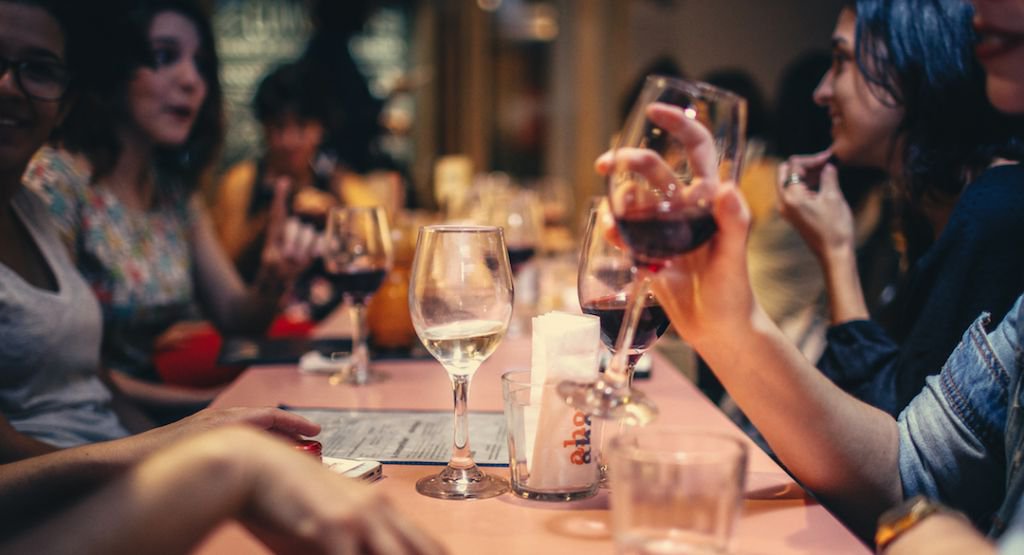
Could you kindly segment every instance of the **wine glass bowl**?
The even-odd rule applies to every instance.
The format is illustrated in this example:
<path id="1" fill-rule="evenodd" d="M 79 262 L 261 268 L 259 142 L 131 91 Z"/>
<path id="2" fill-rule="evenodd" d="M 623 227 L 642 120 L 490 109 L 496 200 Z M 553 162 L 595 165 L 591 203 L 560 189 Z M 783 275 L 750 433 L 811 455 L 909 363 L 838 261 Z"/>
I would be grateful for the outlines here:
<path id="1" fill-rule="evenodd" d="M 619 137 L 611 159 L 608 178 L 611 209 L 623 239 L 636 261 L 657 267 L 666 263 L 671 257 L 693 250 L 711 238 L 717 228 L 711 213 L 713 199 L 721 183 L 735 184 L 738 180 L 745 139 L 746 103 L 740 96 L 708 84 L 654 75 L 648 77 Z"/>
<path id="2" fill-rule="evenodd" d="M 438 474 L 417 481 L 417 491 L 426 496 L 444 499 L 482 499 L 502 494 L 510 490 L 507 481 L 482 472 L 473 461 L 469 446 L 468 423 L 468 392 L 471 379 L 479 367 L 495 350 L 504 336 L 511 318 L 513 299 L 512 273 L 501 228 L 484 226 L 432 225 L 421 228 L 416 246 L 409 292 L 409 306 L 414 328 L 426 348 L 444 367 L 452 383 L 455 405 L 455 419 L 452 455 L 447 467 Z"/>
<path id="3" fill-rule="evenodd" d="M 329 212 L 322 251 L 322 257 L 327 275 L 334 287 L 342 293 L 351 315 L 352 323 L 352 351 L 350 364 L 345 370 L 331 377 L 331 383 L 347 383 L 360 385 L 384 379 L 385 375 L 371 370 L 367 340 L 366 306 L 371 295 L 379 289 L 392 265 L 393 258 L 391 241 L 386 214 L 380 207 L 346 207 L 333 209 Z"/>

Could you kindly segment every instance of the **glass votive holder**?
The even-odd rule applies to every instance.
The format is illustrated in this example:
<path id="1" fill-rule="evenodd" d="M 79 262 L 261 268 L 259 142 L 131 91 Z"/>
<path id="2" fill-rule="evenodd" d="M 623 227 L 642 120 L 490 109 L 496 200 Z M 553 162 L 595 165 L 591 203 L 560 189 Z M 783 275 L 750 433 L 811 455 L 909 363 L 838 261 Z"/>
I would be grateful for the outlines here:
<path id="1" fill-rule="evenodd" d="M 634 428 L 609 440 L 608 451 L 613 535 L 617 553 L 624 555 L 647 553 L 728 553 L 733 529 L 742 508 L 747 458 L 747 445 L 740 439 L 722 434 L 674 428 Z"/>
<path id="2" fill-rule="evenodd" d="M 502 375 L 502 384 L 505 416 L 507 421 L 510 483 L 513 494 L 526 499 L 545 501 L 571 501 L 595 495 L 599 484 L 599 475 L 596 443 L 592 442 L 591 418 L 567 404 L 557 391 L 557 383 L 532 384 L 529 371 L 512 371 Z"/>

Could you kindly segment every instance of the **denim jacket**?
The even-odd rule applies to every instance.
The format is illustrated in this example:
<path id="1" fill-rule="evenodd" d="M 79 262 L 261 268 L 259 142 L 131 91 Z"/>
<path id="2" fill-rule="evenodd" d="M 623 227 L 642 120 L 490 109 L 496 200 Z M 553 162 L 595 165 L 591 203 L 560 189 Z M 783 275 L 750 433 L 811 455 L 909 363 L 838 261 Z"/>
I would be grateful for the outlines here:
<path id="1" fill-rule="evenodd" d="M 925 494 L 965 513 L 982 529 L 988 528 L 992 536 L 1001 536 L 1019 507 L 1024 491 L 1024 474 L 1021 469 L 1024 452 L 1024 411 L 1022 407 L 1021 369 L 1024 364 L 1021 341 L 1024 335 L 1024 297 L 1020 297 L 1000 324 L 990 333 L 985 330 L 990 318 L 985 314 L 972 324 L 938 375 L 929 377 L 923 390 L 899 416 L 899 468 L 905 496 Z M 1014 532 L 1022 528 L 1015 523 Z"/>

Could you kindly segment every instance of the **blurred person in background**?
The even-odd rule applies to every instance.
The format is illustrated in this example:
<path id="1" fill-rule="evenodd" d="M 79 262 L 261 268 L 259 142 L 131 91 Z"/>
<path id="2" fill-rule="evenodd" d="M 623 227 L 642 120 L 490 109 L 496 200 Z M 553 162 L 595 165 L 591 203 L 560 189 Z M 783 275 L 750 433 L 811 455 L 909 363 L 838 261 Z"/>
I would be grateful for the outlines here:
<path id="1" fill-rule="evenodd" d="M 198 194 L 200 181 L 217 154 L 223 135 L 220 91 L 212 31 L 206 14 L 187 0 L 133 0 L 96 7 L 110 9 L 102 15 L 89 56 L 89 67 L 82 72 L 76 101 L 63 124 L 58 148 L 43 148 L 26 173 L 26 183 L 45 195 L 61 235 L 104 312 L 102 361 L 113 386 L 159 421 L 169 421 L 205 406 L 219 389 L 167 385 L 153 360 L 157 348 L 176 348 L 193 337 L 193 323 L 206 316 L 222 331 L 259 334 L 269 324 L 298 274 L 308 265 L 315 251 L 316 231 L 286 216 L 287 187 L 280 185 L 276 191 L 260 266 L 254 281 L 246 287 L 219 244 L 210 218 Z"/>
<path id="2" fill-rule="evenodd" d="M 263 130 L 265 153 L 261 159 L 243 161 L 228 169 L 220 181 L 211 211 L 219 239 L 246 283 L 252 283 L 258 275 L 266 237 L 268 220 L 276 186 L 283 181 L 288 188 L 288 207 L 290 213 L 322 230 L 329 210 L 336 206 L 377 206 L 383 203 L 365 181 L 347 170 L 321 150 L 328 120 L 329 100 L 318 87 L 309 67 L 298 63 L 288 63 L 273 70 L 259 84 L 253 100 L 253 111 Z M 320 275 L 320 271 L 304 273 L 295 289 L 296 300 L 312 319 L 320 319 L 338 304 L 340 297 Z"/>

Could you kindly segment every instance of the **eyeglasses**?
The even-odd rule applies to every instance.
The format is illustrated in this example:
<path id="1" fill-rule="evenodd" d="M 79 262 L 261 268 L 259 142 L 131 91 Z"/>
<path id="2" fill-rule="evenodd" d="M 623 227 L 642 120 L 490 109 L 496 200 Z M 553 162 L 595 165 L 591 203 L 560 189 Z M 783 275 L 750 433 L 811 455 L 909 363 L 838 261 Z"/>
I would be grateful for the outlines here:
<path id="1" fill-rule="evenodd" d="M 71 80 L 69 71 L 62 65 L 54 62 L 27 60 L 17 61 L 0 58 L 0 79 L 9 70 L 13 71 L 13 76 L 18 86 L 25 94 L 34 99 L 51 101 L 60 99 L 68 89 Z"/>

